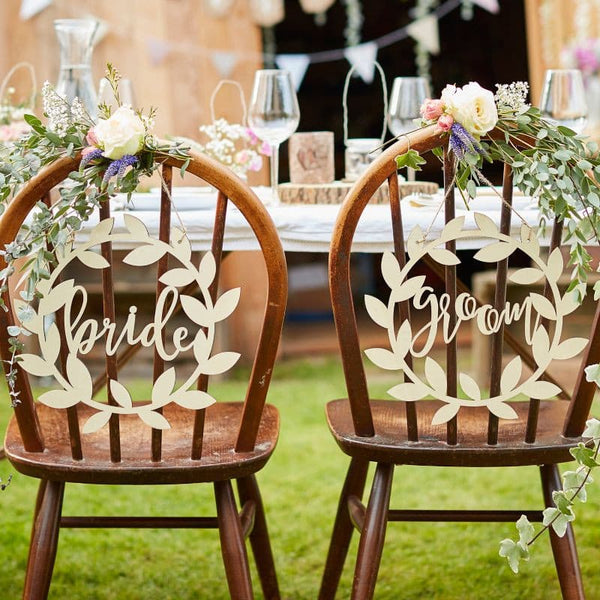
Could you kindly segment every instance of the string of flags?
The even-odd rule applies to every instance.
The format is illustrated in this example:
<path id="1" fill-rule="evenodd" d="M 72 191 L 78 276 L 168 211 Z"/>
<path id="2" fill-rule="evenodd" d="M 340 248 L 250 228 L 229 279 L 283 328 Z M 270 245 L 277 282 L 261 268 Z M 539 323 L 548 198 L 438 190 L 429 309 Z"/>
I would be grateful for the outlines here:
<path id="1" fill-rule="evenodd" d="M 159 65 L 173 52 L 179 51 L 209 56 L 211 62 L 222 78 L 230 77 L 238 63 L 250 59 L 254 61 L 266 58 L 273 59 L 278 68 L 289 70 L 296 89 L 300 88 L 308 67 L 313 64 L 346 59 L 366 83 L 372 83 L 378 50 L 410 37 L 432 54 L 438 54 L 440 50 L 439 29 L 438 21 L 460 6 L 462 0 L 446 0 L 432 12 L 414 21 L 379 38 L 350 47 L 310 53 L 277 54 L 273 57 L 266 57 L 261 53 L 242 53 L 226 50 L 217 50 L 150 37 L 146 38 L 146 46 L 150 62 L 154 65 Z M 20 19 L 28 20 L 52 4 L 52 0 L 21 0 Z M 493 14 L 498 13 L 500 9 L 499 0 L 472 0 L 473 4 Z M 103 20 L 103 34 L 114 30 Z"/>

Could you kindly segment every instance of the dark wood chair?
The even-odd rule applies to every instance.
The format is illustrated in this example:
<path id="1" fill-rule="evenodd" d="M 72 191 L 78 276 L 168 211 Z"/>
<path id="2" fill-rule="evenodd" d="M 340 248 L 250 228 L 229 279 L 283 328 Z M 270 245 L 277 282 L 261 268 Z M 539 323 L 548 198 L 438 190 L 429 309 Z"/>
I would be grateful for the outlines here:
<path id="1" fill-rule="evenodd" d="M 62 262 L 53 272 L 51 286 L 46 285 L 37 310 L 55 310 L 55 325 L 40 333 L 40 355 L 20 363 L 16 384 L 21 396 L 5 438 L 6 455 L 19 472 L 40 479 L 23 598 L 39 600 L 48 596 L 60 527 L 218 528 L 230 597 L 247 600 L 253 596 L 245 539 L 249 537 L 265 598 L 280 598 L 263 506 L 255 475 L 267 462 L 276 445 L 279 427 L 278 411 L 266 399 L 281 332 L 287 295 L 287 274 L 284 254 L 273 222 L 254 192 L 228 170 L 206 157 L 194 156 L 186 170 L 218 189 L 211 255 L 205 253 L 198 265 L 176 218 L 171 219 L 170 195 L 172 171 L 183 166 L 179 160 L 167 159 L 160 168 L 164 184 L 161 197 L 159 236 L 148 236 L 140 220 L 114 215 L 126 223 L 113 233 L 106 220 L 111 217 L 109 203 L 102 203 L 100 225 L 70 250 L 102 280 L 94 285 L 101 290 L 103 323 L 117 323 L 116 332 L 120 332 L 127 311 L 115 299 L 113 280 L 114 241 L 133 249 L 122 261 L 131 265 L 144 265 L 145 277 L 156 279 L 157 319 L 179 312 L 194 339 L 193 347 L 180 336 L 177 348 L 194 355 L 193 371 L 182 384 L 170 363 L 177 331 L 165 340 L 165 329 L 158 325 L 139 336 L 140 325 L 132 328 L 128 346 L 121 353 L 103 348 L 106 369 L 93 383 L 84 361 L 81 342 L 72 342 L 77 324 L 84 325 L 80 302 L 49 301 L 52 290 L 61 285 L 60 295 L 81 298 L 82 292 L 72 292 L 73 282 L 61 277 Z M 265 262 L 268 281 L 262 331 L 251 363 L 245 396 L 238 402 L 212 402 L 208 385 L 209 375 L 221 373 L 236 360 L 234 352 L 220 353 L 212 348 L 217 322 L 228 316 L 237 301 L 237 291 L 218 291 L 220 266 L 226 235 L 226 212 L 231 203 L 242 213 L 252 227 Z M 86 517 L 61 515 L 66 482 L 115 485 L 213 483 L 217 516 L 179 517 Z M 11 203 L 0 222 L 0 246 L 12 241 L 37 202 L 78 167 L 79 157 L 58 160 L 27 184 Z M 131 359 L 142 344 L 154 348 L 152 400 L 132 401 L 124 383 L 119 382 L 119 369 Z M 60 391 L 34 399 L 26 371 L 43 373 L 53 361 Z M 13 311 L 1 313 L 0 340 L 4 360 L 10 357 L 6 329 L 15 319 Z M 90 399 L 106 383 L 107 402 Z M 102 252 L 80 253 L 90 247 L 93 236 Z M 239 510 L 232 485 L 235 480 L 239 495 Z M 40 358 L 46 361 L 40 371 Z"/>
<path id="2" fill-rule="evenodd" d="M 456 300 L 470 297 L 468 288 L 456 275 L 456 238 L 462 224 L 454 219 L 453 161 L 448 157 L 443 135 L 432 127 L 405 136 L 377 158 L 349 192 L 338 217 L 331 245 L 329 271 L 332 301 L 348 396 L 328 403 L 326 410 L 329 427 L 340 449 L 351 458 L 340 499 L 319 595 L 320 600 L 334 599 L 354 528 L 361 533 L 351 595 L 354 600 L 373 597 L 388 521 L 515 521 L 524 511 L 532 521 L 541 521 L 543 511 L 485 510 L 396 510 L 389 507 L 393 474 L 397 465 L 472 467 L 539 465 L 545 507 L 551 506 L 553 490 L 562 488 L 557 464 L 572 460 L 569 450 L 580 442 L 596 386 L 584 380 L 583 367 L 600 359 L 599 312 L 595 315 L 589 339 L 572 342 L 562 358 L 585 349 L 582 364 L 575 377 L 573 394 L 569 397 L 547 370 L 534 375 L 548 350 L 548 334 L 556 300 L 554 283 L 563 264 L 556 252 L 551 255 L 551 277 L 541 281 L 535 301 L 543 315 L 532 328 L 544 339 L 531 349 L 502 325 L 491 334 L 489 397 L 499 399 L 497 403 L 477 398 L 481 390 L 467 374 L 458 372 L 456 336 L 448 335 L 443 363 L 431 362 L 417 375 L 417 359 L 410 351 L 416 321 L 420 328 L 434 290 L 419 292 L 420 321 L 415 305 L 415 289 L 423 289 L 423 279 L 416 277 L 403 287 L 411 265 L 424 260 L 442 284 L 447 303 L 447 327 L 450 332 L 466 315 L 457 316 Z M 370 398 L 355 312 L 350 266 L 352 240 L 363 210 L 376 190 L 387 181 L 395 250 L 382 263 L 383 275 L 397 301 L 366 300 L 366 309 L 378 324 L 389 328 L 390 347 L 366 352 L 379 366 L 399 370 L 398 385 L 389 392 L 397 401 Z M 409 209 L 399 199 L 395 157 L 412 147 L 423 155 L 437 147 L 444 149 L 445 213 L 446 224 L 436 249 L 424 242 L 423 232 L 403 232 L 403 217 Z M 570 526 L 562 539 L 551 530 L 550 538 L 563 598 L 584 598 L 573 532 Z M 508 241 L 511 229 L 512 178 L 510 166 L 504 166 L 500 227 L 484 216 L 478 218 L 481 238 L 486 230 L 499 246 Z M 496 258 L 497 284 L 494 303 L 484 309 L 502 311 L 506 303 L 508 253 L 485 249 L 479 256 L 487 263 Z M 515 243 L 539 260 L 536 238 L 525 227 Z M 369 463 L 377 466 L 366 508 L 362 502 Z M 520 357 L 503 371 L 503 347 L 507 345 Z M 551 235 L 551 251 L 561 244 L 561 223 L 554 223 Z M 523 381 L 526 400 L 509 401 L 519 381 Z M 457 413 L 456 400 L 459 384 L 469 397 Z M 518 376 L 525 365 L 532 369 L 531 379 Z M 469 314 L 483 306 L 471 296 Z M 535 275 L 532 268 L 514 279 L 526 283 L 524 274 Z"/>

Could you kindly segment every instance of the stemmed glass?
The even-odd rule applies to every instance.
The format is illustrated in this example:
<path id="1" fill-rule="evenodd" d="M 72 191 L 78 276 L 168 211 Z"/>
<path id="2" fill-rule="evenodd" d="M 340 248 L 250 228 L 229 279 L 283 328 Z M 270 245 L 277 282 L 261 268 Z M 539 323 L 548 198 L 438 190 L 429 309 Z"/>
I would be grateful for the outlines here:
<path id="1" fill-rule="evenodd" d="M 420 108 L 425 100 L 430 96 L 430 91 L 428 83 L 426 79 L 422 77 L 396 77 L 393 82 L 387 118 L 390 132 L 396 137 L 407 133 L 416 128 L 415 120 L 420 117 Z M 409 181 L 414 181 L 415 174 L 413 169 L 409 169 L 407 174 Z"/>
<path id="2" fill-rule="evenodd" d="M 272 200 L 274 204 L 278 204 L 278 154 L 280 144 L 292 135 L 298 127 L 300 115 L 296 94 L 289 72 L 281 70 L 271 69 L 267 70 L 258 70 L 255 75 L 251 101 L 248 113 L 248 124 L 259 138 L 271 146 L 271 178 Z"/>
<path id="3" fill-rule="evenodd" d="M 565 126 L 580 134 L 585 129 L 587 113 L 588 113 L 581 70 L 573 69 L 564 69 L 562 70 L 547 70 L 546 72 L 540 107 L 543 116 L 558 125 Z"/>

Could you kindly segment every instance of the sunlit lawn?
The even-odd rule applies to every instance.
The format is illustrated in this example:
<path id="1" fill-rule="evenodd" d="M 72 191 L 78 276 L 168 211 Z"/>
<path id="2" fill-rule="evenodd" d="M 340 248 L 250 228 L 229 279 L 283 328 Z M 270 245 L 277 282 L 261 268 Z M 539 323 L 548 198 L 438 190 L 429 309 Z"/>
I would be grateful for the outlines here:
<path id="1" fill-rule="evenodd" d="M 280 363 L 271 387 L 270 400 L 281 410 L 282 424 L 280 442 L 274 456 L 259 476 L 266 507 L 283 598 L 312 600 L 316 598 L 338 495 L 348 462 L 329 435 L 322 410 L 326 401 L 344 394 L 340 363 L 334 359 Z M 228 599 L 216 531 L 100 530 L 62 530 L 50 596 L 56 599 Z M 500 539 L 514 534 L 513 524 L 391 524 L 389 528 L 375 597 L 383 599 L 486 599 L 490 598 L 544 600 L 561 598 L 547 537 L 535 546 L 531 561 L 523 565 L 521 574 L 515 577 L 497 553 Z M 395 508 L 435 507 L 511 508 L 538 507 L 541 496 L 536 468 L 475 470 L 398 467 L 396 473 L 392 503 Z M 65 496 L 65 514 L 215 514 L 210 486 L 152 487 L 70 486 Z M 36 483 L 15 473 L 12 483 L 0 496 L 0 597 L 10 600 L 21 596 Z M 589 503 L 578 510 L 576 532 L 588 598 L 600 598 L 600 486 L 591 488 Z M 339 592 L 339 598 L 349 597 L 356 544 L 355 538 Z M 234 381 L 219 383 L 214 388 L 222 399 L 238 399 L 241 384 Z M 13 470 L 5 460 L 0 465 L 0 476 L 4 481 Z M 10 408 L 4 396 L 0 410 L 2 424 L 6 421 Z M 257 597 L 262 597 L 255 577 Z"/>

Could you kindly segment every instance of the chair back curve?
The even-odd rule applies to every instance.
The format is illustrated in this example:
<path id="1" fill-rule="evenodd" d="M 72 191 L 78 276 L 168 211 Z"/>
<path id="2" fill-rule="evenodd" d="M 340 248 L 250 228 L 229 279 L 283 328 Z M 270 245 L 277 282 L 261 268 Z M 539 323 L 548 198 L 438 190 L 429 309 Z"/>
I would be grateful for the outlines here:
<path id="1" fill-rule="evenodd" d="M 172 201 L 173 170 L 182 169 L 183 161 L 170 157 L 160 161 L 160 208 L 151 213 L 130 211 L 111 214 L 111 202 L 101 202 L 97 224 L 85 226 L 74 242 L 67 245 L 50 272 L 50 279 L 37 285 L 39 298 L 33 308 L 34 319 L 21 324 L 38 338 L 39 350 L 23 356 L 16 369 L 15 385 L 20 395 L 14 410 L 25 451 L 42 452 L 52 432 L 43 432 L 38 415 L 40 404 L 65 412 L 73 459 L 85 458 L 86 436 L 108 435 L 111 462 L 121 462 L 121 419 L 138 418 L 151 428 L 150 447 L 153 462 L 163 460 L 163 433 L 182 424 L 169 421 L 169 405 L 193 411 L 192 428 L 187 425 L 190 459 L 201 460 L 206 412 L 216 400 L 209 391 L 209 377 L 229 370 L 240 358 L 233 348 L 221 348 L 223 324 L 237 307 L 241 289 L 219 290 L 222 257 L 227 250 L 227 208 L 232 204 L 251 227 L 265 264 L 267 277 L 265 307 L 256 352 L 244 360 L 251 365 L 240 419 L 232 419 L 221 426 L 235 429 L 235 452 L 249 452 L 255 447 L 282 328 L 287 296 L 287 271 L 284 253 L 274 223 L 254 192 L 228 169 L 206 156 L 193 153 L 185 172 L 216 188 L 216 203 L 211 214 L 210 238 L 200 241 L 202 253 L 193 248 L 185 227 L 186 213 L 177 214 Z M 79 168 L 81 156 L 59 159 L 30 180 L 13 199 L 0 220 L 0 244 L 2 248 L 17 238 L 23 225 L 42 200 L 52 212 L 51 192 Z M 120 379 L 119 372 L 144 346 L 152 351 L 151 399 L 137 399 Z M 5 291 L 4 298 L 9 311 L 0 311 L 0 351 L 5 364 L 11 357 L 6 327 L 18 322 L 18 300 Z M 121 299 L 140 293 L 140 284 L 154 296 L 154 316 L 146 317 Z M 54 390 L 35 396 L 29 381 L 29 375 L 52 376 Z M 88 361 L 94 346 L 102 346 L 104 369 L 93 377 Z M 115 281 L 115 267 L 126 277 L 125 283 Z M 135 280 L 127 281 L 134 268 L 144 270 Z M 105 400 L 96 398 L 99 391 L 105 390 Z M 100 313 L 100 320 L 88 317 Z M 114 299 L 119 292 L 127 295 Z M 142 203 L 135 210 L 144 211 Z"/>
<path id="2" fill-rule="evenodd" d="M 567 400 L 556 433 L 572 439 L 582 434 L 596 387 L 585 379 L 584 366 L 600 362 L 600 313 L 597 308 L 588 338 L 568 338 L 563 328 L 563 317 L 577 308 L 573 297 L 559 281 L 563 269 L 562 222 L 551 223 L 549 238 L 540 243 L 536 231 L 513 210 L 513 180 L 510 165 L 503 165 L 502 187 L 492 213 L 460 210 L 465 206 L 455 187 L 455 164 L 443 132 L 432 125 L 403 136 L 380 155 L 351 188 L 341 208 L 334 228 L 329 257 L 330 291 L 354 431 L 357 436 L 374 437 L 373 402 L 367 384 L 366 362 L 398 373 L 397 384 L 388 390 L 388 400 L 396 399 L 405 405 L 405 430 L 397 432 L 399 440 L 417 441 L 424 437 L 453 445 L 461 442 L 461 414 L 478 409 L 489 413 L 478 439 L 486 448 L 502 443 L 503 433 L 510 432 L 510 439 L 533 445 L 549 400 Z M 380 272 L 387 287 L 386 297 L 357 297 L 353 291 L 351 253 L 354 236 L 370 199 L 381 186 L 387 184 L 393 240 L 392 252 L 383 254 Z M 420 221 L 412 211 L 420 211 L 401 199 L 395 158 L 411 149 L 425 155 L 437 148 L 442 158 L 444 188 L 439 213 L 421 209 L 432 222 L 410 228 L 405 224 Z M 490 343 L 489 378 L 486 386 L 477 383 L 464 369 L 459 358 L 457 331 L 467 323 L 475 325 Z M 467 284 L 458 278 L 457 267 L 462 262 L 456 253 L 469 239 L 476 250 L 474 259 L 486 268 L 495 270 L 495 289 L 492 301 L 476 297 Z M 387 332 L 388 344 L 381 348 L 362 348 L 354 303 L 364 307 L 372 320 Z M 570 394 L 552 374 L 552 360 L 570 358 L 582 352 L 582 360 Z M 508 284 L 520 286 L 525 298 L 516 302 L 507 297 Z M 442 361 L 431 352 L 440 338 L 446 355 Z M 436 406 L 424 428 L 418 414 L 425 415 L 425 405 Z M 506 364 L 506 347 L 515 354 Z M 473 421 L 464 419 L 465 428 Z"/>

